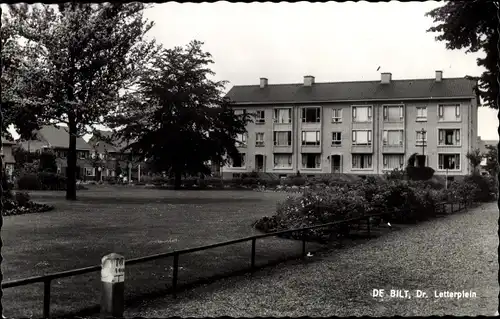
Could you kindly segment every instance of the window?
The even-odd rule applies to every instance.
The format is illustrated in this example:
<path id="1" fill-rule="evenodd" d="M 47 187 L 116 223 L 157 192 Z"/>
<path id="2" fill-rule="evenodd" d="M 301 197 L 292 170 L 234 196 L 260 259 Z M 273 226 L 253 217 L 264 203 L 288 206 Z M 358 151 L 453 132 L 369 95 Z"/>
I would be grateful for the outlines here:
<path id="1" fill-rule="evenodd" d="M 438 116 L 440 121 L 459 121 L 460 119 L 460 105 L 458 104 L 442 104 L 438 105 Z"/>
<path id="2" fill-rule="evenodd" d="M 332 110 L 332 123 L 341 123 L 342 121 L 342 109 L 340 108 L 335 108 L 333 109 Z"/>
<path id="3" fill-rule="evenodd" d="M 290 131 L 275 131 L 273 141 L 274 139 L 274 145 L 277 146 L 291 146 L 292 134 L 291 136 L 292 132 Z"/>
<path id="4" fill-rule="evenodd" d="M 427 144 L 427 133 L 426 131 L 422 132 L 423 131 L 417 131 L 416 134 L 416 145 L 422 146 Z"/>
<path id="5" fill-rule="evenodd" d="M 255 145 L 258 146 L 264 146 L 264 133 L 260 132 L 257 132 L 256 135 L 256 141 Z"/>
<path id="6" fill-rule="evenodd" d="M 302 155 L 302 167 L 304 168 L 317 169 L 321 168 L 321 155 L 319 154 L 309 154 L 305 153 L 303 154 Z"/>
<path id="7" fill-rule="evenodd" d="M 383 145 L 392 146 L 402 146 L 403 144 L 403 130 L 384 130 L 383 133 Z"/>
<path id="8" fill-rule="evenodd" d="M 87 157 L 87 152 L 83 151 L 80 151 L 78 155 L 80 156 L 77 156 L 81 159 L 86 159 Z"/>
<path id="9" fill-rule="evenodd" d="M 256 123 L 259 124 L 264 124 L 265 122 L 265 111 L 263 110 L 257 110 L 256 113 Z"/>
<path id="10" fill-rule="evenodd" d="M 304 107 L 306 108 L 302 108 L 302 122 L 307 123 L 319 123 L 321 120 L 321 108 L 319 107 Z"/>
<path id="11" fill-rule="evenodd" d="M 292 154 L 283 154 L 275 153 L 274 156 L 274 168 L 291 168 L 292 166 Z"/>
<path id="12" fill-rule="evenodd" d="M 95 176 L 95 168 L 89 167 L 85 167 L 85 176 Z"/>
<path id="13" fill-rule="evenodd" d="M 456 146 L 460 146 L 460 129 L 438 129 L 438 133 L 439 141 L 438 145 Z"/>
<path id="14" fill-rule="evenodd" d="M 291 109 L 289 108 L 280 108 L 278 109 L 274 109 L 274 122 L 280 124 L 291 123 Z"/>
<path id="15" fill-rule="evenodd" d="M 315 146 L 320 145 L 320 131 L 302 131 L 302 145 L 311 146 Z"/>
<path id="16" fill-rule="evenodd" d="M 459 170 L 460 168 L 460 154 L 439 154 L 438 157 L 438 168 L 441 170 L 447 170 L 445 169 L 454 170 Z"/>
<path id="17" fill-rule="evenodd" d="M 372 107 L 370 106 L 353 106 L 352 109 L 352 114 L 353 122 L 367 122 L 371 121 L 372 117 Z"/>
<path id="18" fill-rule="evenodd" d="M 352 168 L 355 169 L 367 169 L 372 168 L 372 154 L 353 154 L 352 157 Z"/>
<path id="19" fill-rule="evenodd" d="M 372 131 L 368 130 L 353 130 L 352 133 L 352 144 L 355 145 L 371 145 L 372 139 Z"/>
<path id="20" fill-rule="evenodd" d="M 241 115 L 245 114 L 246 112 L 246 110 L 244 109 L 234 109 L 234 114 L 238 116 Z"/>
<path id="21" fill-rule="evenodd" d="M 341 144 L 341 132 L 332 132 L 332 146 L 340 146 Z"/>
<path id="22" fill-rule="evenodd" d="M 239 155 L 232 159 L 231 163 L 232 165 L 232 167 L 238 168 L 245 167 L 245 155 L 244 153 L 240 153 Z"/>
<path id="23" fill-rule="evenodd" d="M 404 155 L 398 154 L 384 154 L 383 157 L 383 168 L 392 170 L 398 168 L 396 169 L 400 169 L 404 167 Z"/>
<path id="24" fill-rule="evenodd" d="M 237 134 L 236 139 L 237 143 L 237 147 L 246 147 L 247 139 L 247 133 L 243 133 L 245 134 Z"/>
<path id="25" fill-rule="evenodd" d="M 398 122 L 402 121 L 404 117 L 403 118 L 404 110 L 403 105 L 399 105 L 391 106 L 387 105 L 383 106 L 383 117 L 385 122 Z"/>
<path id="26" fill-rule="evenodd" d="M 67 156 L 67 152 L 64 150 L 60 150 L 56 152 L 57 156 L 60 158 L 66 158 Z"/>
<path id="27" fill-rule="evenodd" d="M 417 115 L 416 121 L 427 121 L 427 107 L 416 107 Z"/>

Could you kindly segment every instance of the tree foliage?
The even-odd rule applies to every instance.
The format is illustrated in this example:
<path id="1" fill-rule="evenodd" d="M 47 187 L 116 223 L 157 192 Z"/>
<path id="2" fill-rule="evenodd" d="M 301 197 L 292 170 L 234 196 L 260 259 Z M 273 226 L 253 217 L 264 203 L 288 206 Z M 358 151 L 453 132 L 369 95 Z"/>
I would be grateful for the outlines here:
<path id="1" fill-rule="evenodd" d="M 499 92 L 499 86 L 497 80 L 499 73 L 497 62 L 500 58 L 497 46 L 499 36 L 497 31 L 498 21 L 496 13 L 498 4 L 493 1 L 446 1 L 444 5 L 429 12 L 425 15 L 433 18 L 435 25 L 428 30 L 430 32 L 436 32 L 440 33 L 436 38 L 437 41 L 445 41 L 447 49 L 466 49 L 468 53 L 483 50 L 487 55 L 483 58 L 477 58 L 477 65 L 485 68 L 486 70 L 479 78 L 478 92 L 484 101 L 484 105 L 498 110 L 497 99 Z"/>
<path id="2" fill-rule="evenodd" d="M 57 169 L 56 156 L 51 150 L 45 150 L 40 153 L 39 160 L 39 171 L 42 172 L 57 173 Z"/>
<path id="3" fill-rule="evenodd" d="M 68 172 L 67 199 L 76 199 L 76 138 L 89 132 L 92 125 L 101 124 L 105 116 L 112 111 L 113 104 L 119 97 L 120 91 L 133 85 L 143 63 L 153 54 L 156 47 L 153 41 L 145 41 L 145 33 L 153 26 L 143 19 L 144 3 L 111 3 L 95 4 L 74 2 L 57 5 L 57 7 L 46 5 L 10 5 L 10 25 L 15 35 L 25 41 L 16 41 L 23 61 L 18 69 L 16 83 L 11 92 L 12 108 L 21 112 L 11 112 L 18 119 L 20 114 L 27 113 L 36 119 L 36 125 L 66 123 L 69 130 Z M 22 131 L 25 127 L 23 122 L 17 121 L 15 126 Z"/>
<path id="4" fill-rule="evenodd" d="M 477 173 L 477 169 L 483 159 L 483 153 L 482 155 L 479 149 L 474 149 L 467 152 L 466 157 L 469 161 L 473 169 L 473 173 L 475 174 Z"/>
<path id="5" fill-rule="evenodd" d="M 175 176 L 175 186 L 179 188 L 182 175 L 210 174 L 210 169 L 206 162 L 226 163 L 226 154 L 232 159 L 239 155 L 236 145 L 236 135 L 246 133 L 245 125 L 251 119 L 249 114 L 235 115 L 229 100 L 223 97 L 224 81 L 215 82 L 209 78 L 215 74 L 208 66 L 213 63 L 210 53 L 202 51 L 203 42 L 193 41 L 184 48 L 180 47 L 163 50 L 147 68 L 138 83 L 138 89 L 124 97 L 119 110 L 112 120 L 115 128 L 120 129 L 115 136 L 131 142 L 127 148 L 143 159 L 149 160 L 155 170 L 160 172 L 165 171 Z"/>
<path id="6" fill-rule="evenodd" d="M 485 170 L 492 176 L 496 176 L 499 172 L 498 156 L 498 150 L 497 146 L 486 145 L 487 151 L 484 155 L 486 159 L 486 163 Z"/>

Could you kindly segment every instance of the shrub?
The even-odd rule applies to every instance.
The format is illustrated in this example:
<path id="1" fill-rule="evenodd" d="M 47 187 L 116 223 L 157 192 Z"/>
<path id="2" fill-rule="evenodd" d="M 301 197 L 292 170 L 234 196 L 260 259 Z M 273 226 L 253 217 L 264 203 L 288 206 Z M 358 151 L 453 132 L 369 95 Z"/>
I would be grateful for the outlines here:
<path id="1" fill-rule="evenodd" d="M 476 186 L 476 189 L 473 195 L 473 199 L 478 202 L 488 202 L 494 200 L 498 191 L 497 188 L 497 184 L 495 178 L 490 176 L 473 175 L 465 176 L 464 182 L 471 184 Z"/>
<path id="2" fill-rule="evenodd" d="M 396 169 L 393 170 L 384 174 L 386 179 L 389 180 L 401 180 L 405 179 L 405 171 L 396 168 Z"/>
<path id="3" fill-rule="evenodd" d="M 435 171 L 435 170 L 430 167 L 415 167 L 410 166 L 406 167 L 406 175 L 412 180 L 429 180 L 433 175 Z"/>
<path id="4" fill-rule="evenodd" d="M 23 190 L 38 190 L 42 189 L 42 187 L 41 183 L 36 174 L 27 174 L 20 177 L 17 183 L 18 183 L 18 189 Z"/>
<path id="5" fill-rule="evenodd" d="M 40 182 L 41 186 L 43 190 L 65 190 L 66 188 L 66 178 L 60 175 L 48 172 L 41 172 L 38 174 L 38 178 Z"/>
<path id="6" fill-rule="evenodd" d="M 16 192 L 15 196 L 15 200 L 19 206 L 23 206 L 24 207 L 28 206 L 28 205 L 30 201 L 30 197 L 28 193 L 26 192 Z"/>

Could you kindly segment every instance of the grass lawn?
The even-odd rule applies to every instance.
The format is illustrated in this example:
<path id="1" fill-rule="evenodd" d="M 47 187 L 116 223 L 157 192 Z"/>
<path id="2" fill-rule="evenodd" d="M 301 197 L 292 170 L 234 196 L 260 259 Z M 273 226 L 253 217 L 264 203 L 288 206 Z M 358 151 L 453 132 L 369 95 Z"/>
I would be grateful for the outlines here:
<path id="1" fill-rule="evenodd" d="M 68 202 L 64 200 L 64 192 L 31 192 L 32 199 L 37 202 L 53 204 L 57 209 L 47 213 L 4 217 L 2 232 L 3 245 L 2 252 L 4 259 L 2 266 L 5 281 L 100 264 L 101 257 L 111 252 L 123 254 L 127 259 L 219 242 L 257 234 L 251 225 L 260 217 L 273 214 L 277 201 L 284 199 L 287 194 L 245 191 L 170 191 L 118 186 L 89 186 L 88 190 L 78 192 L 78 202 Z M 249 266 L 251 243 L 242 244 L 180 256 L 179 285 L 210 276 L 243 269 Z M 100 301 L 100 273 L 91 274 L 52 281 L 52 295 L 51 313 L 56 316 L 98 305 Z M 172 258 L 128 267 L 126 271 L 126 297 L 131 303 L 150 293 L 163 291 L 171 285 Z M 5 289 L 3 299 L 4 315 L 11 317 L 41 317 L 43 301 L 43 284 L 34 284 L 23 287 Z M 301 243 L 289 240 L 270 238 L 257 241 L 257 265 L 301 253 Z"/>

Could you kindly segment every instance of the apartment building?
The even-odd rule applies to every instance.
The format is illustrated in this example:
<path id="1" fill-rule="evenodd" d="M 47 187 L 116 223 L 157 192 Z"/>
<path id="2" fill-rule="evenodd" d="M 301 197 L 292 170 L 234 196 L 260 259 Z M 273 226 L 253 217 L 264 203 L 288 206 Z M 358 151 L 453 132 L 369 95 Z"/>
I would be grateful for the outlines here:
<path id="1" fill-rule="evenodd" d="M 294 174 L 298 171 L 305 175 L 313 175 L 327 173 L 340 173 L 365 175 L 378 174 L 404 167 L 409 156 L 414 153 L 426 155 L 426 165 L 435 169 L 437 174 L 462 175 L 470 173 L 471 168 L 465 156 L 468 150 L 477 147 L 477 117 L 478 97 L 475 92 L 476 82 L 465 78 L 443 78 L 443 71 L 437 71 L 432 79 L 393 80 L 391 73 L 381 73 L 380 81 L 338 82 L 334 83 L 315 83 L 314 76 L 305 76 L 301 84 L 269 84 L 266 78 L 260 78 L 260 85 L 234 86 L 226 95 L 233 101 L 235 113 L 248 112 L 255 115 L 255 121 L 247 125 L 247 133 L 238 137 L 241 156 L 222 168 L 224 178 L 253 171 L 271 173 L 280 176 Z"/>

